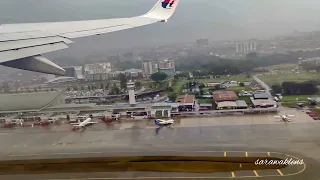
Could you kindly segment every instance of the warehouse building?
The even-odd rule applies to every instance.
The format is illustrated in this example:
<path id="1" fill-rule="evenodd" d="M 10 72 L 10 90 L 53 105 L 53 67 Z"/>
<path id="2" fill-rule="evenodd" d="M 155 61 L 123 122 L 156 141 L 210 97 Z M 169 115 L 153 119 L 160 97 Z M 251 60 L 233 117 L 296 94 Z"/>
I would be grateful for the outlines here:
<path id="1" fill-rule="evenodd" d="M 218 102 L 229 101 L 234 101 L 238 100 L 238 98 L 237 94 L 233 91 L 214 91 L 213 94 L 213 98 L 216 103 Z"/>
<path id="2" fill-rule="evenodd" d="M 179 110 L 182 111 L 190 111 L 194 109 L 195 105 L 195 95 L 191 95 L 185 94 L 187 95 L 181 95 L 177 97 L 176 102 L 176 103 L 180 103 Z"/>

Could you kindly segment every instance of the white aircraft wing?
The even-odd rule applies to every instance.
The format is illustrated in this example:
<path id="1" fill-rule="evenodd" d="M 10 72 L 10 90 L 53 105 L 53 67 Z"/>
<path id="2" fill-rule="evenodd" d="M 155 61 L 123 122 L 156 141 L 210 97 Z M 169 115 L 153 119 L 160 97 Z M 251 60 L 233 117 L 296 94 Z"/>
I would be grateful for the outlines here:
<path id="1" fill-rule="evenodd" d="M 72 125 L 75 127 L 83 127 L 83 125 L 78 125 L 80 124 L 76 125 Z"/>
<path id="2" fill-rule="evenodd" d="M 67 48 L 67 44 L 72 43 L 71 39 L 88 36 L 97 35 L 118 31 L 151 24 L 158 22 L 166 22 L 173 14 L 178 4 L 179 0 L 159 0 L 150 11 L 143 15 L 134 17 L 113 19 L 88 20 L 84 21 L 55 22 L 41 23 L 11 24 L 4 24 L 0 25 L 0 65 L 21 69 L 58 75 L 64 75 L 65 73 L 64 69 L 42 56 L 41 54 Z"/>
<path id="3" fill-rule="evenodd" d="M 97 124 L 99 122 L 91 121 L 86 124 Z"/>
<path id="4" fill-rule="evenodd" d="M 286 115 L 289 117 L 294 117 L 296 115 Z"/>

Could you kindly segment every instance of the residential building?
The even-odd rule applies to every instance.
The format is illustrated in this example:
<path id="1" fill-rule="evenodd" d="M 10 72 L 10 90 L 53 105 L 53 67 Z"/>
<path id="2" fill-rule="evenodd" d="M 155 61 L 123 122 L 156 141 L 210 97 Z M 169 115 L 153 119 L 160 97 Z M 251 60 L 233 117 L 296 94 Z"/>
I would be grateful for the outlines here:
<path id="1" fill-rule="evenodd" d="M 154 73 L 158 72 L 158 62 L 153 61 L 149 61 L 147 62 L 143 62 L 142 65 L 142 69 L 144 76 L 148 76 Z"/>
<path id="2" fill-rule="evenodd" d="M 164 61 L 159 61 L 159 72 L 161 72 L 165 73 L 169 76 L 173 76 L 175 73 L 175 64 L 173 60 L 162 60 Z"/>
<path id="3" fill-rule="evenodd" d="M 175 64 L 173 60 L 162 60 L 160 61 L 143 62 L 142 65 L 142 69 L 144 76 L 148 76 L 152 74 L 157 72 L 161 72 L 165 73 L 169 76 L 173 76 L 175 73 Z"/>
<path id="4" fill-rule="evenodd" d="M 241 43 L 236 43 L 236 51 L 237 53 L 241 53 L 252 52 L 257 50 L 257 47 L 256 42 L 243 42 Z"/>
<path id="5" fill-rule="evenodd" d="M 116 71 L 112 73 L 113 77 L 115 77 L 119 75 L 120 74 L 125 74 L 126 76 L 135 77 L 143 76 L 143 71 L 140 69 L 127 69 L 129 70 L 121 71 Z"/>
<path id="6" fill-rule="evenodd" d="M 110 75 L 111 77 L 112 67 L 110 63 L 96 63 L 94 64 L 88 64 L 84 65 L 84 72 L 86 81 L 100 81 L 109 79 Z"/>

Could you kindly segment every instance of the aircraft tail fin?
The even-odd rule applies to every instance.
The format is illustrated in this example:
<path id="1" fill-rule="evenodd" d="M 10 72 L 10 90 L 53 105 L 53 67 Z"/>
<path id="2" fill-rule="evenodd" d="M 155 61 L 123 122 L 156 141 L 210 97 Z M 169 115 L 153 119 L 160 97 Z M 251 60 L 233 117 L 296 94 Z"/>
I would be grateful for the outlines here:
<path id="1" fill-rule="evenodd" d="M 162 125 L 156 120 L 154 120 L 155 125 L 160 126 Z"/>
<path id="2" fill-rule="evenodd" d="M 151 10 L 146 13 L 147 14 L 142 15 L 142 17 L 147 17 L 155 19 L 159 19 L 162 22 L 166 22 L 174 13 L 179 2 L 179 0 L 159 0 L 153 7 Z"/>

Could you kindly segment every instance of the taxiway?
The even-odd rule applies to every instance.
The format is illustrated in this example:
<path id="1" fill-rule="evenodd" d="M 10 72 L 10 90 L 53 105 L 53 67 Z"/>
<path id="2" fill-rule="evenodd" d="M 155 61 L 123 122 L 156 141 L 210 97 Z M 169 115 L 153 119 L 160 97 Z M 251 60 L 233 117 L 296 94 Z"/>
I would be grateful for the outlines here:
<path id="1" fill-rule="evenodd" d="M 122 156 L 135 155 L 143 156 L 150 155 L 187 155 L 194 156 L 205 155 L 212 156 L 216 155 L 224 156 L 225 151 L 227 156 L 244 156 L 256 153 L 264 153 L 273 152 L 296 157 L 305 161 L 305 168 L 296 175 L 288 176 L 288 173 L 275 171 L 269 172 L 257 172 L 259 176 L 252 172 L 241 172 L 233 174 L 227 173 L 206 175 L 179 173 L 173 173 L 167 174 L 146 172 L 110 173 L 34 175 L 23 176 L 25 180 L 30 179 L 119 179 L 166 179 L 170 177 L 174 179 L 233 178 L 263 177 L 273 174 L 278 176 L 266 177 L 268 179 L 318 179 L 320 175 L 317 170 L 320 166 L 320 132 L 320 122 L 314 121 L 303 112 L 297 111 L 296 116 L 291 123 L 285 123 L 273 118 L 273 115 L 247 116 L 243 115 L 222 117 L 192 118 L 180 120 L 173 128 L 165 128 L 158 130 L 147 123 L 142 121 L 110 125 L 100 124 L 93 126 L 82 132 L 72 132 L 67 126 L 51 127 L 19 128 L 15 130 L 0 129 L 0 150 L 2 160 L 15 159 L 22 159 L 76 157 Z M 20 175 L 14 176 L 0 176 L 1 179 L 19 179 Z"/>

